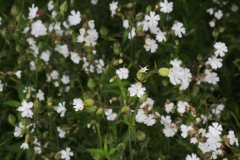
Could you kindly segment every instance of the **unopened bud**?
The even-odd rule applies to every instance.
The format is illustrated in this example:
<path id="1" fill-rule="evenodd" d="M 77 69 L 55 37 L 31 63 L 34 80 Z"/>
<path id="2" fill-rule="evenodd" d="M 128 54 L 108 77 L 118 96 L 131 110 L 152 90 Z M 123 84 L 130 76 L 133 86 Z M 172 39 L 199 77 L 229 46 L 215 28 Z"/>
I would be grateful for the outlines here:
<path id="1" fill-rule="evenodd" d="M 33 108 L 34 113 L 39 113 L 37 112 L 41 110 L 41 102 L 40 104 L 39 100 L 35 100 L 34 105 L 34 110 Z"/>
<path id="2" fill-rule="evenodd" d="M 25 142 L 29 142 L 28 141 L 30 137 L 29 133 L 28 135 L 27 133 L 25 136 Z"/>
<path id="3" fill-rule="evenodd" d="M 13 126 L 15 126 L 15 123 L 16 119 L 14 115 L 10 114 L 8 116 L 8 122 Z"/>
<path id="4" fill-rule="evenodd" d="M 169 68 L 160 68 L 158 71 L 158 73 L 162 76 L 167 77 L 169 74 L 169 70 L 170 72 Z"/>
<path id="5" fill-rule="evenodd" d="M 101 27 L 100 31 L 101 35 L 106 36 L 108 33 L 108 29 L 106 27 L 102 26 Z"/>
<path id="6" fill-rule="evenodd" d="M 49 98 L 47 100 L 47 106 L 50 107 L 52 106 L 52 100 L 53 99 Z"/>
<path id="7" fill-rule="evenodd" d="M 146 138 L 146 134 L 143 132 L 139 130 L 137 132 L 137 139 L 140 141 L 144 141 Z"/>
<path id="8" fill-rule="evenodd" d="M 1 30 L 3 31 L 1 32 L 3 37 L 6 39 L 7 37 L 7 29 L 5 28 Z"/>
<path id="9" fill-rule="evenodd" d="M 83 99 L 84 101 L 88 99 L 91 99 L 92 98 L 91 94 L 87 93 L 89 92 L 84 92 L 83 95 Z"/>
<path id="10" fill-rule="evenodd" d="M 148 97 L 148 96 L 145 92 L 140 98 L 140 103 L 142 103 L 146 101 Z"/>
<path id="11" fill-rule="evenodd" d="M 98 108 L 97 112 L 95 113 L 98 115 L 102 115 L 103 111 L 103 108 Z"/>
<path id="12" fill-rule="evenodd" d="M 115 42 L 113 45 L 113 48 L 114 54 L 119 55 L 121 52 L 121 47 L 119 42 Z"/>
<path id="13" fill-rule="evenodd" d="M 138 14 L 137 12 L 136 19 L 135 17 L 136 21 L 141 22 L 143 21 L 145 17 L 144 13 L 140 12 Z"/>
<path id="14" fill-rule="evenodd" d="M 63 13 L 67 12 L 68 8 L 67 0 L 65 1 L 61 4 L 60 9 L 61 14 L 65 14 Z"/>
<path id="15" fill-rule="evenodd" d="M 164 87 L 168 86 L 168 82 L 169 84 L 168 80 L 164 79 L 162 82 L 163 86 L 166 86 Z"/>
<path id="16" fill-rule="evenodd" d="M 124 106 L 121 110 L 122 113 L 128 113 L 130 110 L 131 109 L 127 106 Z"/>
<path id="17" fill-rule="evenodd" d="M 15 4 L 14 4 L 11 9 L 11 15 L 15 17 L 18 15 L 19 15 L 20 11 L 19 7 Z"/>
<path id="18" fill-rule="evenodd" d="M 140 80 L 141 81 L 145 79 L 147 74 L 144 72 L 138 71 L 136 75 L 138 80 Z"/>
<path id="19" fill-rule="evenodd" d="M 133 3 L 129 3 L 125 6 L 130 9 L 133 7 Z"/>
<path id="20" fill-rule="evenodd" d="M 95 103 L 96 102 L 92 99 L 88 99 L 84 101 L 84 106 L 89 107 L 93 106 Z"/>
<path id="21" fill-rule="evenodd" d="M 202 55 L 200 54 L 197 55 L 197 60 L 200 61 L 202 61 Z"/>
<path id="22" fill-rule="evenodd" d="M 22 118 L 22 120 L 21 121 L 24 126 L 28 126 L 30 124 L 30 120 L 27 118 Z"/>
<path id="23" fill-rule="evenodd" d="M 146 9 L 146 14 L 148 14 L 151 10 L 152 12 L 152 6 L 150 5 L 148 5 Z"/>
<path id="24" fill-rule="evenodd" d="M 95 89 L 94 88 L 96 85 L 95 81 L 91 78 L 88 80 L 87 86 L 91 89 Z"/>
<path id="25" fill-rule="evenodd" d="M 95 106 L 92 106 L 84 108 L 84 111 L 90 113 L 92 113 L 96 111 L 97 109 L 97 107 Z"/>
<path id="26" fill-rule="evenodd" d="M 40 51 L 43 47 L 43 42 L 39 42 L 37 46 L 39 49 Z"/>

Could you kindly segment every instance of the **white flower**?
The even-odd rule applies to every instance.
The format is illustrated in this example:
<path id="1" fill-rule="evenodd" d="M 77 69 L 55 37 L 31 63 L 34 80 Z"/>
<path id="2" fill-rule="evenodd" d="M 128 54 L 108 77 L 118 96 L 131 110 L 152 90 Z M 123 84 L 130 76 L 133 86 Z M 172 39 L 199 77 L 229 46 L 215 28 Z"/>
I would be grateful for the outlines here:
<path id="1" fill-rule="evenodd" d="M 23 132 L 26 128 L 22 123 L 21 121 L 19 124 L 19 126 L 15 126 L 14 132 L 14 136 L 17 137 L 21 137 L 24 135 L 22 134 Z"/>
<path id="2" fill-rule="evenodd" d="M 64 117 L 65 113 L 67 109 L 65 107 L 65 102 L 61 103 L 58 103 L 57 110 L 58 113 L 62 113 L 60 115 L 60 117 Z"/>
<path id="3" fill-rule="evenodd" d="M 67 84 L 71 81 L 70 80 L 69 76 L 65 75 L 63 75 L 61 79 L 61 80 L 63 84 Z"/>
<path id="4" fill-rule="evenodd" d="M 222 104 L 220 104 L 216 106 L 216 104 L 211 105 L 216 108 L 212 109 L 212 113 L 218 115 L 221 113 L 221 110 L 222 112 L 225 106 Z"/>
<path id="5" fill-rule="evenodd" d="M 47 28 L 45 27 L 41 20 L 37 20 L 36 22 L 32 23 L 31 27 L 32 31 L 31 29 L 31 34 L 35 36 L 36 37 L 46 35 Z"/>
<path id="6" fill-rule="evenodd" d="M 55 87 L 59 87 L 59 82 L 57 81 L 55 81 L 54 84 Z"/>
<path id="7" fill-rule="evenodd" d="M 56 16 L 57 14 L 57 13 L 54 9 L 51 14 L 53 20 Z"/>
<path id="8" fill-rule="evenodd" d="M 207 12 L 211 15 L 213 15 L 214 11 L 213 8 L 210 8 L 205 11 Z"/>
<path id="9" fill-rule="evenodd" d="M 226 54 L 224 53 L 228 51 L 228 50 L 225 44 L 225 43 L 220 42 L 216 42 L 214 45 L 214 48 L 217 50 L 213 53 L 217 56 L 220 55 L 218 56 L 222 57 Z"/>
<path id="10" fill-rule="evenodd" d="M 37 98 L 41 101 L 45 99 L 44 97 L 44 93 L 39 89 L 37 94 L 36 95 Z"/>
<path id="11" fill-rule="evenodd" d="M 27 103 L 26 100 L 23 100 L 22 102 L 22 106 L 20 106 L 17 110 L 21 112 L 23 113 L 21 113 L 22 117 L 27 117 L 32 118 L 33 114 L 32 110 L 30 109 L 33 107 L 33 103 L 31 102 Z"/>
<path id="12" fill-rule="evenodd" d="M 23 144 L 19 147 L 21 148 L 25 150 L 25 149 L 29 149 L 29 146 L 27 142 L 23 142 L 25 143 L 21 143 Z"/>
<path id="13" fill-rule="evenodd" d="M 123 22 L 123 26 L 126 30 L 129 26 L 129 24 L 128 19 L 124 19 Z"/>
<path id="14" fill-rule="evenodd" d="M 172 103 L 165 103 L 165 110 L 168 114 L 169 113 L 172 111 L 174 104 Z"/>
<path id="15" fill-rule="evenodd" d="M 167 117 L 161 116 L 161 122 L 160 120 L 161 124 L 167 125 L 171 124 L 172 121 L 170 116 L 165 116 Z"/>
<path id="16" fill-rule="evenodd" d="M 53 80 L 57 80 L 59 76 L 59 75 L 58 71 L 54 70 L 53 70 L 50 75 L 50 76 Z"/>
<path id="17" fill-rule="evenodd" d="M 129 70 L 127 68 L 123 67 L 124 68 L 120 68 L 116 70 L 116 73 L 120 79 L 127 79 L 129 75 Z"/>
<path id="18" fill-rule="evenodd" d="M 170 63 L 173 67 L 180 67 L 180 66 L 182 63 L 182 61 L 177 59 L 173 59 L 175 60 L 171 60 Z"/>
<path id="19" fill-rule="evenodd" d="M 188 134 L 188 131 L 193 130 L 192 126 L 187 126 L 183 124 L 180 126 L 182 132 L 181 135 L 183 138 L 186 138 Z"/>
<path id="20" fill-rule="evenodd" d="M 110 9 L 111 13 L 111 17 L 112 17 L 116 14 L 116 10 L 118 7 L 118 2 L 112 1 L 113 2 L 109 4 Z"/>
<path id="21" fill-rule="evenodd" d="M 83 101 L 79 98 L 75 98 L 73 101 L 73 106 L 74 104 L 73 108 L 75 108 L 75 111 L 83 110 L 84 106 L 84 105 Z"/>
<path id="22" fill-rule="evenodd" d="M 186 108 L 186 106 L 190 105 L 186 102 L 182 101 L 178 101 L 177 105 L 178 109 L 177 109 L 179 113 L 184 113 Z"/>
<path id="23" fill-rule="evenodd" d="M 172 67 L 174 68 L 170 68 L 169 74 L 168 77 L 170 78 L 170 82 L 174 85 L 180 84 L 182 81 L 184 74 L 184 72 L 183 68 L 179 67 Z"/>
<path id="24" fill-rule="evenodd" d="M 18 70 L 19 71 L 15 72 L 15 74 L 20 80 L 21 78 L 22 71 Z"/>
<path id="25" fill-rule="evenodd" d="M 0 82 L 0 92 L 4 91 L 3 90 L 4 84 L 3 85 L 1 79 Z"/>
<path id="26" fill-rule="evenodd" d="M 94 6 L 95 5 L 98 3 L 98 0 L 91 0 L 91 2 Z"/>
<path id="27" fill-rule="evenodd" d="M 76 64 L 80 64 L 79 63 L 81 59 L 80 57 L 77 53 L 73 52 L 70 52 L 71 56 L 71 60 Z"/>
<path id="28" fill-rule="evenodd" d="M 138 109 L 138 111 L 136 115 L 136 120 L 138 123 L 142 123 L 146 120 L 144 119 L 147 119 L 147 117 L 142 109 Z"/>
<path id="29" fill-rule="evenodd" d="M 70 160 L 70 156 L 73 156 L 73 153 L 69 147 L 67 147 L 66 150 L 61 150 L 61 158 L 66 160 Z"/>
<path id="30" fill-rule="evenodd" d="M 230 145 L 234 145 L 234 142 L 237 147 L 239 146 L 238 140 L 235 136 L 234 131 L 230 130 L 228 136 L 227 137 L 229 140 Z"/>
<path id="31" fill-rule="evenodd" d="M 90 29 L 94 29 L 95 27 L 94 20 L 90 20 L 89 22 L 88 20 L 88 25 Z"/>
<path id="32" fill-rule="evenodd" d="M 140 108 L 143 109 L 148 109 L 148 111 L 149 111 L 153 108 L 154 100 L 150 98 L 146 98 L 148 99 L 140 105 Z"/>
<path id="33" fill-rule="evenodd" d="M 69 53 L 68 49 L 68 45 L 64 44 L 65 45 L 56 45 L 55 51 L 59 52 L 61 54 L 66 58 L 68 57 Z"/>
<path id="34" fill-rule="evenodd" d="M 216 122 L 214 122 L 211 124 L 213 125 L 208 127 L 209 131 L 209 133 L 211 133 L 213 135 L 221 135 L 221 133 L 223 129 L 222 130 L 222 125 Z"/>
<path id="35" fill-rule="evenodd" d="M 166 36 L 165 38 L 166 32 L 163 32 L 159 31 L 156 35 L 156 40 L 158 40 L 158 42 L 166 41 Z"/>
<path id="36" fill-rule="evenodd" d="M 173 2 L 169 2 L 169 4 L 167 0 L 164 0 L 164 2 L 160 2 L 160 7 L 161 7 L 160 11 L 164 13 L 168 13 L 172 12 L 173 8 Z"/>
<path id="37" fill-rule="evenodd" d="M 134 26 L 131 30 L 132 31 L 128 33 L 128 39 L 133 39 L 135 37 L 136 33 Z"/>
<path id="38" fill-rule="evenodd" d="M 112 112 L 112 109 L 107 109 L 105 112 L 106 117 L 107 115 L 107 120 L 112 121 L 114 121 L 116 119 L 117 115 L 116 113 Z"/>
<path id="39" fill-rule="evenodd" d="M 47 63 L 49 61 L 50 57 L 50 52 L 51 51 L 47 50 L 43 52 L 42 52 L 41 56 L 39 57 Z"/>
<path id="40" fill-rule="evenodd" d="M 210 27 L 213 27 L 211 28 L 215 27 L 215 22 L 214 21 L 210 21 L 209 23 Z"/>
<path id="41" fill-rule="evenodd" d="M 145 47 L 146 51 L 150 51 L 152 53 L 156 52 L 156 50 L 158 47 L 158 45 L 157 45 L 155 40 L 153 39 L 147 38 L 145 41 L 144 49 Z"/>
<path id="42" fill-rule="evenodd" d="M 38 9 L 38 7 L 34 7 L 35 4 L 32 4 L 32 8 L 29 7 L 29 10 L 28 19 L 32 20 L 32 19 L 36 17 Z"/>
<path id="43" fill-rule="evenodd" d="M 199 143 L 198 142 L 197 138 L 194 137 L 190 139 L 190 143 L 197 144 L 195 143 Z"/>
<path id="44" fill-rule="evenodd" d="M 176 124 L 173 123 L 164 125 L 166 127 L 163 129 L 163 133 L 164 133 L 166 137 L 172 137 L 176 134 L 177 130 L 177 128 Z"/>
<path id="45" fill-rule="evenodd" d="M 233 3 L 231 9 L 234 13 L 235 12 L 238 10 L 238 6 L 234 4 Z"/>
<path id="46" fill-rule="evenodd" d="M 141 70 L 140 68 L 139 72 L 146 73 L 146 71 L 149 69 L 147 67 L 149 66 L 141 67 L 140 65 Z"/>
<path id="47" fill-rule="evenodd" d="M 86 41 L 86 46 L 91 46 L 92 44 L 93 48 L 97 43 L 96 43 L 98 36 L 98 32 L 94 29 L 90 29 L 88 30 L 87 31 L 88 35 L 84 38 L 85 43 Z"/>
<path id="48" fill-rule="evenodd" d="M 151 11 L 149 14 L 151 15 L 145 15 L 145 20 L 147 23 L 148 27 L 156 27 L 158 24 L 159 19 L 160 21 L 160 16 L 159 15 L 154 12 L 156 11 Z"/>
<path id="49" fill-rule="evenodd" d="M 146 117 L 144 120 L 144 124 L 148 125 L 146 126 L 151 126 L 155 124 L 156 122 L 156 120 L 155 120 L 153 115 L 151 114 L 150 114 L 147 116 Z"/>
<path id="50" fill-rule="evenodd" d="M 50 11 L 54 9 L 53 1 L 50 1 L 48 4 L 48 10 Z"/>
<path id="51" fill-rule="evenodd" d="M 204 81 L 205 81 L 211 84 L 215 84 L 213 85 L 217 84 L 218 81 L 219 83 L 219 77 L 217 77 L 217 73 L 213 72 L 209 71 L 211 70 L 206 69 L 205 71 L 206 77 L 205 75 Z"/>
<path id="52" fill-rule="evenodd" d="M 67 132 L 64 132 L 58 125 L 57 130 L 59 132 L 58 136 L 61 138 L 64 138 L 66 133 Z"/>
<path id="53" fill-rule="evenodd" d="M 79 16 L 81 16 L 79 11 L 75 12 L 77 11 L 73 10 L 71 11 L 71 15 L 68 16 L 68 20 L 71 26 L 79 24 L 81 20 L 81 17 Z"/>
<path id="54" fill-rule="evenodd" d="M 197 156 L 196 154 L 192 153 L 191 157 L 190 155 L 187 155 L 186 160 L 200 160 Z"/>
<path id="55" fill-rule="evenodd" d="M 136 84 L 132 84 L 131 87 L 128 88 L 128 90 L 130 93 L 130 97 L 132 97 L 136 95 L 138 95 L 136 96 L 140 98 L 145 92 L 146 88 L 141 86 L 143 85 L 140 83 L 134 83 Z"/>
<path id="56" fill-rule="evenodd" d="M 29 65 L 31 71 L 35 71 L 36 69 L 35 62 L 33 61 L 31 61 Z"/>
<path id="57" fill-rule="evenodd" d="M 177 35 L 180 39 L 182 36 L 182 34 L 186 34 L 184 33 L 186 32 L 184 26 L 183 28 L 183 23 L 179 22 L 175 23 L 172 27 L 172 31 L 173 29 L 176 37 Z"/>
<path id="58" fill-rule="evenodd" d="M 223 14 L 221 10 L 218 10 L 218 11 L 214 13 L 214 15 L 218 20 L 222 18 Z"/>

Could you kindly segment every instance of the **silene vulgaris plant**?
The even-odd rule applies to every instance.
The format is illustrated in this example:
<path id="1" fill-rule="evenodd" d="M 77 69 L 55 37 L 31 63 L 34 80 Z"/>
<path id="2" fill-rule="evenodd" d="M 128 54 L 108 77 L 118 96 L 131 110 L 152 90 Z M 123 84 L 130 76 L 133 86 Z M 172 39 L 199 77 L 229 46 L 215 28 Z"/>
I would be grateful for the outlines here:
<path id="1" fill-rule="evenodd" d="M 12 4 L 11 11 L 1 14 L 1 46 L 0 61 L 1 65 L 0 80 L 0 93 L 3 117 L 10 123 L 3 124 L 3 118 L 0 126 L 7 126 L 2 130 L 0 154 L 5 159 L 61 159 L 68 160 L 72 159 L 119 160 L 135 159 L 150 160 L 178 159 L 195 160 L 221 159 L 228 160 L 240 158 L 240 154 L 238 138 L 239 134 L 239 104 L 228 101 L 235 98 L 224 93 L 224 83 L 229 83 L 232 75 L 239 74 L 239 60 L 236 55 L 232 56 L 232 51 L 239 52 L 239 40 L 235 31 L 227 28 L 234 25 L 239 27 L 237 20 L 231 17 L 239 17 L 239 3 L 232 1 L 210 0 L 191 1 L 181 0 L 142 1 L 138 0 L 100 1 L 53 0 L 48 2 L 38 2 L 30 3 L 25 1 Z M 234 61 L 231 72 L 227 68 L 227 64 Z M 229 55 L 235 58 L 229 59 Z"/>

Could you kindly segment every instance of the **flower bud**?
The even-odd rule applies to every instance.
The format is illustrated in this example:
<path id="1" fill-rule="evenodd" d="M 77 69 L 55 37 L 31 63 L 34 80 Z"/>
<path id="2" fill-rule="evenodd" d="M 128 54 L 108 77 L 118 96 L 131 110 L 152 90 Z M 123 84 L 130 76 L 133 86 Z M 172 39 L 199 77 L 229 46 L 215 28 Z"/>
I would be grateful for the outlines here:
<path id="1" fill-rule="evenodd" d="M 91 89 L 95 89 L 94 88 L 96 85 L 95 81 L 91 78 L 88 80 L 87 86 Z"/>
<path id="2" fill-rule="evenodd" d="M 95 113 L 98 115 L 102 115 L 103 111 L 103 108 L 98 108 L 97 112 Z"/>
<path id="3" fill-rule="evenodd" d="M 37 46 L 39 49 L 40 51 L 43 47 L 43 42 L 39 42 Z"/>
<path id="4" fill-rule="evenodd" d="M 19 54 L 22 50 L 22 48 L 18 43 L 15 48 L 18 53 L 19 51 Z"/>
<path id="5" fill-rule="evenodd" d="M 148 97 L 149 96 L 145 93 L 144 92 L 143 96 L 141 96 L 139 100 L 140 100 L 140 103 L 142 103 L 146 101 Z"/>
<path id="6" fill-rule="evenodd" d="M 11 9 L 11 15 L 15 17 L 18 15 L 19 15 L 20 11 L 19 7 L 15 4 L 14 4 Z"/>
<path id="7" fill-rule="evenodd" d="M 162 85 L 166 87 L 167 85 L 168 87 L 168 82 L 169 84 L 168 80 L 164 79 L 162 82 Z"/>
<path id="8" fill-rule="evenodd" d="M 130 108 L 128 106 L 124 106 L 121 110 L 122 113 L 126 113 L 130 111 Z"/>
<path id="9" fill-rule="evenodd" d="M 148 14 L 151 10 L 152 12 L 152 6 L 150 5 L 148 5 L 146 9 L 146 14 Z"/>
<path id="10" fill-rule="evenodd" d="M 115 67 L 116 66 L 119 64 L 119 60 L 113 60 L 112 63 Z"/>
<path id="11" fill-rule="evenodd" d="M 84 106 L 89 107 L 93 106 L 95 103 L 96 102 L 92 99 L 88 99 L 84 101 Z"/>
<path id="12" fill-rule="evenodd" d="M 198 85 L 194 85 L 193 88 L 192 92 L 192 96 L 196 96 L 199 92 L 199 86 Z"/>
<path id="13" fill-rule="evenodd" d="M 141 22 L 143 21 L 145 17 L 144 13 L 140 12 L 138 14 L 137 12 L 136 19 L 135 17 L 136 21 Z"/>
<path id="14" fill-rule="evenodd" d="M 145 79 L 147 74 L 144 72 L 138 71 L 136 75 L 138 80 L 140 80 L 141 81 Z"/>
<path id="15" fill-rule="evenodd" d="M 65 1 L 61 4 L 60 9 L 61 14 L 65 14 L 63 13 L 67 12 L 68 8 L 67 0 Z"/>
<path id="16" fill-rule="evenodd" d="M 10 114 L 8 116 L 8 122 L 13 126 L 15 126 L 15 123 L 16 119 L 14 115 Z"/>
<path id="17" fill-rule="evenodd" d="M 219 34 L 217 30 L 215 30 L 212 32 L 212 36 L 215 38 L 217 38 Z"/>
<path id="18" fill-rule="evenodd" d="M 140 141 L 144 141 L 146 138 L 146 134 L 143 132 L 139 130 L 137 132 L 137 139 Z"/>
<path id="19" fill-rule="evenodd" d="M 167 77 L 169 74 L 169 70 L 170 72 L 169 68 L 160 68 L 158 71 L 161 76 Z"/>
<path id="20" fill-rule="evenodd" d="M 19 42 L 19 34 L 15 31 L 12 36 L 15 41 L 15 42 Z"/>
<path id="21" fill-rule="evenodd" d="M 120 143 L 116 146 L 119 148 L 119 151 L 124 151 L 126 147 L 124 143 Z"/>
<path id="22" fill-rule="evenodd" d="M 22 14 L 18 14 L 16 18 L 16 20 L 19 24 L 22 20 Z"/>
<path id="23" fill-rule="evenodd" d="M 22 120 L 21 121 L 24 126 L 28 126 L 30 123 L 30 122 L 29 118 L 22 118 Z"/>
<path id="24" fill-rule="evenodd" d="M 128 7 L 130 10 L 133 6 L 133 3 L 128 3 L 129 4 L 125 5 L 127 9 Z"/>
<path id="25" fill-rule="evenodd" d="M 33 108 L 34 107 L 33 109 L 34 113 L 38 113 L 41 109 L 41 103 L 37 100 L 35 100 L 34 104 Z"/>
<path id="26" fill-rule="evenodd" d="M 91 99 L 92 98 L 91 94 L 87 93 L 89 92 L 84 92 L 83 95 L 83 99 L 84 101 L 88 99 Z"/>
<path id="27" fill-rule="evenodd" d="M 101 35 L 106 36 L 108 33 L 108 29 L 106 27 L 102 26 L 101 27 L 100 31 Z"/>
<path id="28" fill-rule="evenodd" d="M 92 113 L 96 111 L 97 109 L 97 107 L 95 106 L 92 106 L 84 108 L 84 111 L 90 113 Z"/>
<path id="29" fill-rule="evenodd" d="M 25 142 L 29 142 L 28 141 L 30 137 L 29 133 L 28 135 L 27 133 L 25 136 Z"/>
<path id="30" fill-rule="evenodd" d="M 47 98 L 47 106 L 50 107 L 52 106 L 52 99 L 51 98 Z"/>
<path id="31" fill-rule="evenodd" d="M 121 47 L 119 42 L 115 42 L 113 45 L 113 48 L 114 54 L 119 55 L 121 52 Z"/>
<path id="32" fill-rule="evenodd" d="M 7 37 L 7 29 L 5 28 L 1 30 L 3 31 L 1 32 L 3 37 L 6 39 Z"/>
<path id="33" fill-rule="evenodd" d="M 202 61 L 202 55 L 200 54 L 197 55 L 197 60 L 200 61 Z"/>

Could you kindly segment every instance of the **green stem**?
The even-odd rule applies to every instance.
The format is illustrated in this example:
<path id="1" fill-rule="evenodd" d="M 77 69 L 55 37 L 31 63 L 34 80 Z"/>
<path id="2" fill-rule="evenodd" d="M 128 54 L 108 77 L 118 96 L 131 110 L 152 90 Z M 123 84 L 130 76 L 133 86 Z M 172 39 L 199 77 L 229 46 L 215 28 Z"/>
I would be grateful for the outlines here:
<path id="1" fill-rule="evenodd" d="M 101 133 L 99 128 L 99 124 L 96 122 L 95 121 L 96 125 L 98 134 L 99 144 L 100 149 L 102 150 L 102 142 Z"/>
<path id="2" fill-rule="evenodd" d="M 131 136 L 130 129 L 128 129 L 129 135 L 129 145 L 130 155 L 130 159 L 133 160 L 132 149 L 131 140 Z"/>

